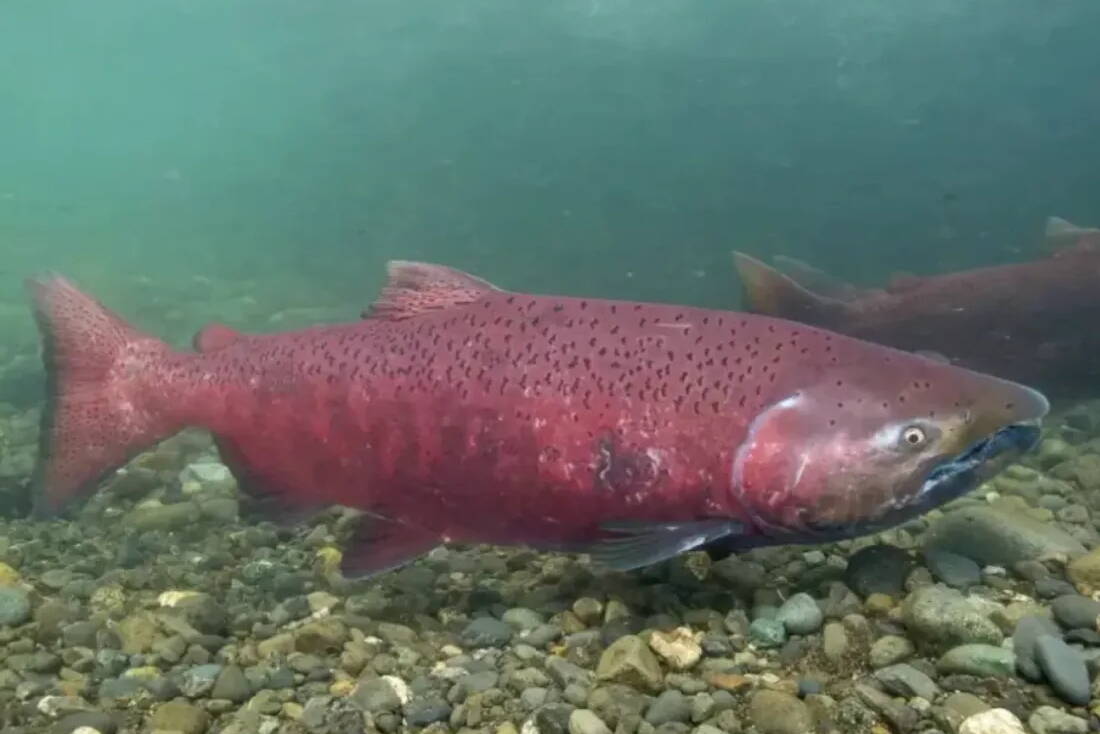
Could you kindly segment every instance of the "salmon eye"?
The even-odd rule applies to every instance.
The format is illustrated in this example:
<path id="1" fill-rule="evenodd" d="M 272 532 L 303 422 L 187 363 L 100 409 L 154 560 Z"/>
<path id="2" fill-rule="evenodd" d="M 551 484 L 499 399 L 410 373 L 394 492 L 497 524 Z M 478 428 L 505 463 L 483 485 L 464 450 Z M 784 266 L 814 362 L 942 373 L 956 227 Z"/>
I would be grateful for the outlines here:
<path id="1" fill-rule="evenodd" d="M 904 444 L 910 447 L 921 447 L 927 440 L 927 436 L 925 431 L 918 426 L 908 426 L 903 431 L 901 437 Z"/>

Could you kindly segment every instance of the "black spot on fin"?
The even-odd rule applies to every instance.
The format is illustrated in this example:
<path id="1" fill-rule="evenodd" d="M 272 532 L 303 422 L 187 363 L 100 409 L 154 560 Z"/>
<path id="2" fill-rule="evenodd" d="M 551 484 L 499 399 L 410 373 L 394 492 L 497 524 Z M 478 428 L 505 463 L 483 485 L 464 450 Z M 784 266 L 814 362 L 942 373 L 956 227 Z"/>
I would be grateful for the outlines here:
<path id="1" fill-rule="evenodd" d="M 405 319 L 429 312 L 444 310 L 478 301 L 487 294 L 501 290 L 485 280 L 453 268 L 434 264 L 406 261 L 390 261 L 387 265 L 387 281 L 380 295 L 362 315 L 365 318 L 385 317 L 391 319 Z"/>
<path id="2" fill-rule="evenodd" d="M 662 561 L 727 536 L 742 533 L 745 526 L 734 520 L 722 519 L 686 522 L 658 523 L 639 521 L 626 521 L 607 523 L 601 526 L 603 530 L 621 535 L 596 542 L 586 550 L 596 562 L 620 571 L 630 570 Z"/>
<path id="3" fill-rule="evenodd" d="M 438 535 L 429 531 L 375 515 L 367 515 L 362 518 L 355 532 L 345 545 L 341 566 L 344 577 L 348 579 L 359 579 L 368 578 L 396 569 L 413 561 L 442 543 Z"/>

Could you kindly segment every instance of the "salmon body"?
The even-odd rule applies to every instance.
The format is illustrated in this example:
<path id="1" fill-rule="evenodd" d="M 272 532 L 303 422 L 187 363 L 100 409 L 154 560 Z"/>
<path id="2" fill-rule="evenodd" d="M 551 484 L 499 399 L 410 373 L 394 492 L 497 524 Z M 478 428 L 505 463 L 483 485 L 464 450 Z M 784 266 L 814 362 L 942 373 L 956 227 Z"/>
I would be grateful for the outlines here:
<path id="1" fill-rule="evenodd" d="M 614 568 L 634 568 L 719 540 L 737 547 L 849 537 L 892 525 L 965 492 L 1035 443 L 1047 403 L 1042 394 L 1021 385 L 788 321 L 762 316 L 668 305 L 534 295 L 504 291 L 465 273 L 440 266 L 397 261 L 382 295 L 361 321 L 266 335 L 244 335 L 214 324 L 196 336 L 197 353 L 179 352 L 135 329 L 58 276 L 31 283 L 51 387 L 50 407 L 43 419 L 37 510 L 56 513 L 142 449 L 188 425 L 208 428 L 243 489 L 272 500 L 277 512 L 295 514 L 336 504 L 363 510 L 367 521 L 344 555 L 345 574 L 371 574 L 398 566 L 450 540 L 590 553 Z"/>

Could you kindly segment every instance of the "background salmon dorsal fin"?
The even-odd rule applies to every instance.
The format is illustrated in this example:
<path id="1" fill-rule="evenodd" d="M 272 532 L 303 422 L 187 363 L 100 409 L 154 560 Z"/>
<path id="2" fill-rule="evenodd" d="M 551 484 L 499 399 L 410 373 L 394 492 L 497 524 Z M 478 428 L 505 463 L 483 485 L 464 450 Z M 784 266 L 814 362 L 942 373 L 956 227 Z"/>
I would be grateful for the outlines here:
<path id="1" fill-rule="evenodd" d="M 383 317 L 394 319 L 404 319 L 428 312 L 443 310 L 477 301 L 486 294 L 500 289 L 486 281 L 456 269 L 440 265 L 408 261 L 390 261 L 387 265 L 388 279 L 380 295 L 362 314 L 364 318 Z"/>
<path id="2" fill-rule="evenodd" d="M 801 260 L 783 255 L 775 255 L 773 260 L 779 269 L 809 291 L 824 297 L 847 301 L 853 300 L 861 295 L 861 290 L 855 286 L 831 275 Z"/>
<path id="3" fill-rule="evenodd" d="M 1045 247 L 1049 250 L 1056 250 L 1070 248 L 1082 244 L 1082 240 L 1087 240 L 1088 244 L 1100 243 L 1100 229 L 1080 226 L 1074 224 L 1065 219 L 1055 216 L 1049 216 L 1045 224 L 1043 242 Z"/>
<path id="4" fill-rule="evenodd" d="M 202 353 L 208 352 L 223 348 L 239 341 L 244 338 L 244 334 L 220 323 L 210 323 L 197 332 L 193 338 L 192 343 L 195 350 Z"/>
<path id="5" fill-rule="evenodd" d="M 733 255 L 735 265 L 743 286 L 746 305 L 752 311 L 763 314 L 796 319 L 843 307 L 844 303 L 836 299 L 825 297 L 812 292 L 787 275 L 751 256 L 735 251 Z"/>

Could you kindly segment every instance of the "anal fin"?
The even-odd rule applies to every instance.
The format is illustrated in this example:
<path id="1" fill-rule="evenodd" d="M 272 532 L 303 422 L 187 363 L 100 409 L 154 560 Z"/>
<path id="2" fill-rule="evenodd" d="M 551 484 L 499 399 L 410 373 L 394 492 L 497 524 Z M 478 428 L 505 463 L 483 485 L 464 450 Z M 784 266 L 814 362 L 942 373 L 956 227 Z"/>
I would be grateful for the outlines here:
<path id="1" fill-rule="evenodd" d="M 370 578 L 401 567 L 424 555 L 442 543 L 442 539 L 436 533 L 374 515 L 361 517 L 358 527 L 346 544 L 340 567 L 345 578 L 352 579 Z"/>
<path id="2" fill-rule="evenodd" d="M 289 528 L 308 521 L 329 506 L 324 504 L 304 503 L 300 501 L 290 502 L 285 497 L 297 495 L 282 488 L 274 488 L 263 479 L 256 476 L 231 441 L 225 438 L 215 435 L 213 439 L 221 460 L 234 476 L 241 494 L 242 506 L 246 513 L 270 522 L 281 528 Z"/>

